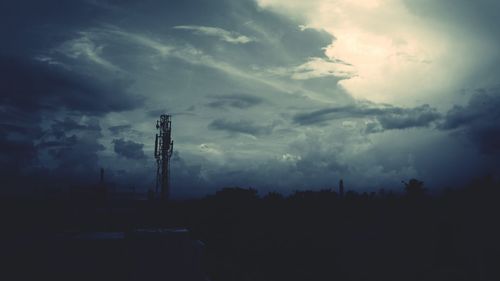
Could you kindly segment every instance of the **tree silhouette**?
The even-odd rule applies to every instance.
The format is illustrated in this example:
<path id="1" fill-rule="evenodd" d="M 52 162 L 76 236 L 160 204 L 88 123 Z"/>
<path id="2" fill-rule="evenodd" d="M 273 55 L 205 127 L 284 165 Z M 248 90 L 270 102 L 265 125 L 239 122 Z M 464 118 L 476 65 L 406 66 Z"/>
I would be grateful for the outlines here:
<path id="1" fill-rule="evenodd" d="M 408 197 L 413 198 L 420 198 L 425 196 L 425 192 L 426 190 L 427 189 L 423 188 L 424 182 L 413 178 L 409 180 L 409 182 L 402 181 L 402 182 L 405 186 L 405 190 Z"/>

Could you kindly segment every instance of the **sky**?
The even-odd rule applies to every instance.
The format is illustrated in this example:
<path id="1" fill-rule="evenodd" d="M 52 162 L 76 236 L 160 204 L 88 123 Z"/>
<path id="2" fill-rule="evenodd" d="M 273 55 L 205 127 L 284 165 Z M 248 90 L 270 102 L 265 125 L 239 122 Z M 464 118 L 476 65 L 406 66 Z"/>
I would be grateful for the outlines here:
<path id="1" fill-rule="evenodd" d="M 296 190 L 336 188 L 342 178 L 347 189 L 373 192 L 381 188 L 402 190 L 401 180 L 419 178 L 430 191 L 463 185 L 477 178 L 499 174 L 500 146 L 500 33 L 496 30 L 500 23 L 500 2 L 493 0 L 359 0 L 210 0 L 165 1 L 161 0 L 86 0 L 64 1 L 7 0 L 0 3 L 0 161 L 1 193 L 19 193 L 94 184 L 98 182 L 100 168 L 104 168 L 107 180 L 121 190 L 146 190 L 154 186 L 155 162 L 153 157 L 155 125 L 160 114 L 171 114 L 174 151 L 171 162 L 172 197 L 177 198 L 199 197 L 229 186 L 252 187 L 264 194 L 270 191 L 289 193 Z"/>

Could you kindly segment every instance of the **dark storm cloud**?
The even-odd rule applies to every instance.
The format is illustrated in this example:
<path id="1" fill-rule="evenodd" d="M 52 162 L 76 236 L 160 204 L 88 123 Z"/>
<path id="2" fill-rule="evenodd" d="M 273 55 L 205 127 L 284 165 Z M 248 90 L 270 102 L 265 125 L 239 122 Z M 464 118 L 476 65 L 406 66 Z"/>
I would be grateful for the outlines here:
<path id="1" fill-rule="evenodd" d="M 446 115 L 443 122 L 439 127 L 443 130 L 448 130 L 464 134 L 478 145 L 483 152 L 496 152 L 500 151 L 500 92 L 500 88 L 488 90 L 478 90 L 471 98 L 466 106 L 454 106 Z"/>
<path id="2" fill-rule="evenodd" d="M 36 122 L 42 118 L 41 112 L 53 112 L 63 109 L 69 112 L 92 115 L 102 115 L 114 111 L 129 110 L 141 105 L 141 98 L 127 91 L 132 82 L 128 79 L 111 75 L 103 75 L 92 69 L 80 68 L 84 61 L 76 59 L 59 61 L 60 56 L 56 59 L 46 55 L 55 55 L 52 50 L 64 42 L 76 36 L 81 29 L 87 28 L 95 24 L 94 20 L 105 14 L 101 8 L 91 5 L 89 1 L 73 1 L 69 2 L 52 0 L 42 1 L 3 1 L 0 8 L 2 22 L 0 29 L 4 37 L 9 39 L 3 41 L 0 51 L 0 70 L 2 83 L 0 85 L 0 103 L 11 111 L 20 112 L 20 115 L 30 114 L 32 122 Z M 19 118 L 13 117 L 10 122 L 20 124 Z"/>
<path id="3" fill-rule="evenodd" d="M 7 116 L 9 115 L 5 113 L 8 113 L 9 109 L 5 108 L 1 108 L 3 112 L 0 113 L 0 120 L 2 120 L 0 124 L 0 135 L 6 135 L 10 133 L 15 133 L 23 135 L 25 134 L 29 134 L 35 137 L 39 135 L 39 129 L 31 126 L 26 126 L 20 122 L 14 123 L 15 119 L 11 116 Z"/>
<path id="4" fill-rule="evenodd" d="M 124 132 L 130 131 L 132 127 L 130 124 L 126 124 L 128 125 L 122 125 L 112 126 L 107 129 L 114 135 L 117 135 Z"/>
<path id="5" fill-rule="evenodd" d="M 143 150 L 144 144 L 140 143 L 137 143 L 133 141 L 121 139 L 115 139 L 113 140 L 114 146 L 114 151 L 119 155 L 124 157 L 128 159 L 145 159 L 146 157 Z"/>
<path id="6" fill-rule="evenodd" d="M 36 177 L 36 180 L 48 181 L 59 185 L 91 183 L 93 178 L 88 175 L 97 175 L 99 162 L 98 153 L 106 148 L 99 141 L 102 137 L 100 124 L 98 118 L 92 118 L 68 117 L 63 120 L 57 120 L 53 122 L 49 129 L 45 131 L 36 148 L 41 167 L 37 169 L 38 173 L 43 172 Z"/>
<path id="7" fill-rule="evenodd" d="M 72 71 L 68 71 L 61 67 L 31 60 L 7 58 L 0 58 L 0 71 L 4 83 L 0 83 L 0 90 L 1 94 L 0 103 L 29 111 L 52 110 L 64 108 L 90 114 L 100 115 L 113 111 L 120 111 L 133 109 L 141 105 L 141 99 L 126 92 L 131 82 L 123 80 L 104 81 L 85 74 L 79 74 Z"/>
<path id="8" fill-rule="evenodd" d="M 72 133 L 75 131 L 81 131 L 86 130 L 91 131 L 100 132 L 101 129 L 98 122 L 89 122 L 85 124 L 82 124 L 71 118 L 67 117 L 63 121 L 55 120 L 51 127 L 51 134 L 57 138 L 63 137 L 66 133 Z"/>
<path id="9" fill-rule="evenodd" d="M 383 110 L 382 113 L 377 115 L 376 118 L 380 123 L 384 129 L 402 129 L 416 127 L 426 127 L 430 125 L 441 117 L 441 114 L 438 113 L 436 109 L 429 106 L 430 105 L 425 104 L 417 107 L 411 108 L 398 108 L 394 107 L 390 109 Z"/>
<path id="10" fill-rule="evenodd" d="M 32 0 L 22 0 L 18 1 L 0 1 L 0 16 L 2 24 L 0 24 L 0 33 L 3 39 L 0 54 L 19 57 L 33 57 L 40 51 L 54 47 L 55 44 L 71 37 L 75 30 L 79 28 L 85 28 L 104 15 L 102 9 L 89 4 L 90 1 L 82 0 L 67 1 L 53 0 L 40 1 Z"/>
<path id="11" fill-rule="evenodd" d="M 93 154 L 105 148 L 97 142 L 101 135 L 101 128 L 98 119 L 90 119 L 86 121 L 80 122 L 72 118 L 67 117 L 63 120 L 55 120 L 52 124 L 49 130 L 45 131 L 36 148 L 42 148 L 51 147 L 51 154 L 61 159 L 65 158 L 63 151 L 71 150 L 75 153 L 83 155 L 87 154 Z M 77 153 L 76 148 L 77 146 L 79 150 Z M 86 159 L 82 159 L 83 162 Z"/>
<path id="12" fill-rule="evenodd" d="M 223 119 L 216 119 L 209 124 L 210 129 L 226 131 L 232 133 L 236 133 L 249 134 L 254 136 L 267 135 L 271 133 L 273 129 L 273 126 L 263 126 L 257 125 L 253 122 L 246 120 L 242 120 L 234 121 Z"/>
<path id="13" fill-rule="evenodd" d="M 302 125 L 310 125 L 319 124 L 335 119 L 355 117 L 356 118 L 363 117 L 367 115 L 365 111 L 357 107 L 353 106 L 344 106 L 346 107 L 329 108 L 317 110 L 311 112 L 303 113 L 296 114 L 293 118 L 294 123 Z"/>
<path id="14" fill-rule="evenodd" d="M 8 3 L 4 1 L 0 5 L 1 22 L 0 29 L 5 39 L 0 50 L 0 111 L 2 122 L 0 137 L 1 175 L 3 182 L 16 185 L 32 186 L 50 182 L 54 184 L 65 185 L 71 182 L 85 182 L 88 178 L 88 174 L 96 171 L 98 163 L 98 152 L 105 148 L 97 141 L 102 137 L 98 120 L 91 118 L 82 123 L 77 116 L 102 116 L 110 112 L 129 110 L 141 105 L 141 99 L 127 92 L 132 82 L 123 78 L 107 77 L 79 68 L 80 61 L 74 60 L 67 64 L 42 56 L 62 42 L 74 37 L 75 31 L 88 25 L 97 14 L 88 9 L 86 3 L 75 1 L 69 3 L 58 1 L 19 1 Z M 42 129 L 42 121 L 49 124 L 49 129 Z"/>
<path id="15" fill-rule="evenodd" d="M 77 143 L 77 139 L 76 135 L 73 135 L 69 137 L 59 137 L 59 139 L 55 140 L 51 140 L 42 142 L 36 146 L 37 149 L 41 149 L 57 147 L 70 147 L 76 144 Z"/>
<path id="16" fill-rule="evenodd" d="M 57 185 L 66 187 L 74 183 L 90 183 L 89 173 L 97 175 L 98 153 L 105 148 L 98 142 L 102 135 L 98 119 L 92 118 L 67 117 L 68 118 L 49 121 L 50 126 L 45 129 L 40 129 L 39 124 L 35 121 L 30 134 L 30 127 L 26 125 L 27 132 L 19 133 L 19 130 L 0 133 L 0 144 L 1 150 L 0 163 L 1 167 L 0 176 L 3 182 L 2 191 L 13 192 L 30 192 L 31 188 Z M 22 185 L 23 189 L 15 189 Z"/>
<path id="17" fill-rule="evenodd" d="M 377 123 L 369 123 L 367 132 L 379 132 L 384 130 L 399 129 L 403 129 L 415 127 L 428 127 L 441 117 L 437 110 L 425 104 L 414 108 L 405 108 L 386 105 L 382 106 L 374 104 L 358 104 L 356 105 L 323 109 L 305 113 L 296 114 L 293 118 L 294 122 L 301 125 L 320 125 L 333 120 L 353 118 L 355 119 L 364 118 L 374 119 Z"/>
<path id="18" fill-rule="evenodd" d="M 262 103 L 264 101 L 261 98 L 247 94 L 235 94 L 231 95 L 223 95 L 211 97 L 212 101 L 206 105 L 213 108 L 225 108 L 232 107 L 241 109 L 245 109 Z"/>

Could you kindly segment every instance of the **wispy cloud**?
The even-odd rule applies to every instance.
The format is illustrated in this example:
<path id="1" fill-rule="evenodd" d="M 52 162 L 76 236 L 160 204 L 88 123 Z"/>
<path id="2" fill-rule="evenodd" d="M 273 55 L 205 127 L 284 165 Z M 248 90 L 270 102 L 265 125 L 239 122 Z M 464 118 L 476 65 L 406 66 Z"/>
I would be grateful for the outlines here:
<path id="1" fill-rule="evenodd" d="M 130 42 L 150 48 L 156 51 L 160 56 L 166 56 L 170 55 L 174 48 L 173 46 L 160 41 L 138 33 L 134 33 L 125 31 L 117 27 L 113 26 L 106 26 L 101 29 L 97 29 L 96 32 L 106 33 L 110 34 L 117 35 L 130 41 Z"/>
<path id="2" fill-rule="evenodd" d="M 177 29 L 188 30 L 192 31 L 196 34 L 217 37 L 221 40 L 233 44 L 245 44 L 256 40 L 232 31 L 228 31 L 224 29 L 216 27 L 203 26 L 189 25 L 182 25 L 180 26 L 175 26 L 172 28 Z"/>
<path id="3" fill-rule="evenodd" d="M 163 59 L 176 58 L 195 65 L 202 65 L 225 73 L 233 77 L 255 82 L 289 94 L 299 94 L 314 100 L 329 103 L 333 102 L 329 96 L 304 86 L 300 83 L 290 83 L 290 81 L 284 81 L 280 77 L 291 78 L 296 81 L 305 80 L 309 78 L 341 75 L 348 76 L 348 71 L 342 71 L 340 67 L 348 68 L 348 65 L 339 61 L 330 61 L 323 63 L 321 58 L 313 58 L 309 61 L 292 69 L 277 69 L 253 68 L 238 66 L 231 62 L 218 59 L 198 48 L 186 43 L 181 45 L 166 38 L 161 38 L 142 33 L 132 32 L 113 25 L 104 25 L 100 27 L 79 31 L 80 37 L 63 42 L 55 51 L 61 53 L 69 58 L 83 60 L 96 64 L 112 71 L 126 72 L 127 67 L 122 65 L 123 61 L 114 61 L 110 59 L 104 49 L 119 45 L 128 46 L 139 46 L 151 57 L 152 67 L 156 69 Z M 213 28 L 218 32 L 208 28 L 210 34 L 219 34 L 223 40 L 242 41 L 247 41 L 241 35 L 221 29 Z M 177 26 L 173 28 L 192 30 L 192 26 Z M 269 73 L 275 74 L 272 78 Z M 337 68 L 336 72 L 332 68 Z M 276 76 L 280 76 L 278 80 Z"/>
<path id="4" fill-rule="evenodd" d="M 312 57 L 306 62 L 300 65 L 294 67 L 286 68 L 276 68 L 271 70 L 272 73 L 282 76 L 288 76 L 295 80 L 305 80 L 313 78 L 327 77 L 330 76 L 342 79 L 348 79 L 356 76 L 356 72 L 354 67 L 348 63 L 344 62 L 340 60 L 332 59 L 325 59 L 317 57 Z"/>
<path id="5" fill-rule="evenodd" d="M 120 68 L 104 58 L 102 55 L 104 45 L 100 45 L 95 42 L 92 37 L 93 33 L 89 32 L 79 32 L 80 36 L 71 40 L 65 42 L 54 50 L 57 52 L 64 54 L 64 55 L 73 59 L 85 59 L 91 62 L 110 70 L 120 70 Z"/>

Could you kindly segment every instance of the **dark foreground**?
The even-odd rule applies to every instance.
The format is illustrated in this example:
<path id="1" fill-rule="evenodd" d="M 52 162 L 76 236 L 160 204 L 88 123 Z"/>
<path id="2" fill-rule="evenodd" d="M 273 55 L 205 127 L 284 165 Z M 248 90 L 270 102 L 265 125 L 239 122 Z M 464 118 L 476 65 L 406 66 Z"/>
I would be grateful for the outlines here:
<path id="1" fill-rule="evenodd" d="M 213 196 L 199 200 L 164 203 L 152 201 L 109 200 L 38 200 L 4 199 L 1 203 L 2 225 L 2 275 L 9 275 L 8 279 L 43 280 L 47 277 L 69 280 L 194 280 L 202 275 L 193 275 L 197 265 L 179 269 L 186 264 L 178 261 L 187 258 L 186 250 L 179 250 L 179 239 L 166 246 L 159 240 L 151 239 L 147 244 L 137 244 L 131 240 L 81 239 L 99 233 L 130 237 L 139 229 L 160 229 L 181 227 L 189 229 L 189 241 L 203 241 L 199 248 L 203 252 L 201 273 L 212 281 L 255 280 L 342 280 L 407 280 L 500 280 L 500 185 L 489 182 L 481 182 L 472 187 L 447 193 L 437 198 L 422 196 L 394 196 L 386 194 L 360 195 L 348 192 L 342 199 L 333 191 L 311 192 L 300 192 L 286 198 L 274 193 L 259 199 L 254 190 L 236 189 L 225 189 Z M 178 259 L 172 255 L 162 264 L 162 249 L 181 254 Z"/>

